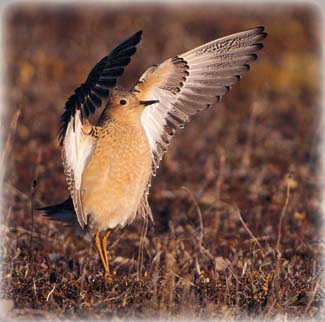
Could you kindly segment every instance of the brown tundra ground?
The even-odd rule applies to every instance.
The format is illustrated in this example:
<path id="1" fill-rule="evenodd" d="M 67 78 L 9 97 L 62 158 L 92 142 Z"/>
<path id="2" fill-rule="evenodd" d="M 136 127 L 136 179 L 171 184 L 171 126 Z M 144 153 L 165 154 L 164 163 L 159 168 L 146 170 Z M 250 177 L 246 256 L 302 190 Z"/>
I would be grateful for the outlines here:
<path id="1" fill-rule="evenodd" d="M 184 317 L 191 319 L 302 319 L 315 320 L 324 318 L 323 298 L 324 294 L 322 257 L 324 244 L 322 230 L 322 205 L 319 145 L 321 141 L 321 50 L 322 44 L 321 17 L 314 7 L 276 5 L 243 7 L 214 5 L 150 6 L 57 6 L 20 4 L 12 7 L 4 15 L 5 96 L 2 121 L 5 127 L 1 160 L 2 175 L 1 274 L 1 314 L 10 319 L 60 319 L 149 318 L 162 319 Z M 112 234 L 109 247 L 110 263 L 115 276 L 115 281 L 107 286 L 103 281 L 100 262 L 89 234 L 83 236 L 57 222 L 49 221 L 31 207 L 61 202 L 68 196 L 57 137 L 59 118 L 66 100 L 84 79 L 94 64 L 120 41 L 138 30 L 143 29 L 143 39 L 120 84 L 132 86 L 147 67 L 213 39 L 263 24 L 268 34 L 258 60 L 240 83 L 235 85 L 219 104 L 195 117 L 174 139 L 153 183 L 149 196 L 155 223 L 149 222 L 146 236 L 141 236 L 144 224 L 140 217 L 131 225 Z"/>

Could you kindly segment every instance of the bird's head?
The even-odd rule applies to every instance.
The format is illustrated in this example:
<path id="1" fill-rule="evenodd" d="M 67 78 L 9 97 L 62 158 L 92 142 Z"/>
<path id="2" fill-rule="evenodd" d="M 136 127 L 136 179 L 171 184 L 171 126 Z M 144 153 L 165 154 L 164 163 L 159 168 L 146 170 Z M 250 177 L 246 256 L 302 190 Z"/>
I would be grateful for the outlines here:
<path id="1" fill-rule="evenodd" d="M 109 98 L 109 109 L 121 109 L 131 111 L 138 111 L 142 112 L 144 108 L 148 106 L 160 102 L 157 100 L 145 100 L 143 101 L 138 99 L 136 95 L 132 92 L 124 90 L 119 88 L 115 88 L 112 92 Z"/>

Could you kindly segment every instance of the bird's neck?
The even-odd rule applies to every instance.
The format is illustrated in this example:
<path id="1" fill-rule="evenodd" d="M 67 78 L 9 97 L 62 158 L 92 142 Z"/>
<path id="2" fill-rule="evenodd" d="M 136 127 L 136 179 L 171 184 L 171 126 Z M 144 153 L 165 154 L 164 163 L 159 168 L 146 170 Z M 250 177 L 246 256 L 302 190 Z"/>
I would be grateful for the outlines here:
<path id="1" fill-rule="evenodd" d="M 142 110 L 137 108 L 127 109 L 119 108 L 114 109 L 108 110 L 108 115 L 111 120 L 119 123 L 122 124 L 133 126 L 140 126 L 141 124 L 141 116 Z"/>
<path id="2" fill-rule="evenodd" d="M 142 111 L 139 109 L 129 109 L 115 108 L 117 109 L 111 108 L 113 109 L 106 109 L 101 116 L 98 126 L 99 125 L 104 127 L 107 126 L 111 127 L 113 124 L 120 125 L 124 127 L 141 127 L 141 115 Z"/>

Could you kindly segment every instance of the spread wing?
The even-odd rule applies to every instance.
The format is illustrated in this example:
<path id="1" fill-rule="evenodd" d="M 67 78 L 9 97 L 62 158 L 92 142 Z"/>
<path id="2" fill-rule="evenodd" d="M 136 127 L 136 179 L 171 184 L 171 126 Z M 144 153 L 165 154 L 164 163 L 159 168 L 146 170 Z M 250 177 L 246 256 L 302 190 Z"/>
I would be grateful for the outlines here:
<path id="1" fill-rule="evenodd" d="M 139 100 L 158 100 L 160 102 L 146 107 L 141 116 L 141 121 L 149 141 L 152 153 L 152 169 L 154 175 L 175 131 L 183 127 L 185 122 L 188 122 L 191 116 L 219 101 L 225 93 L 229 91 L 230 87 L 241 79 L 242 74 L 249 70 L 249 64 L 258 58 L 256 54 L 263 46 L 259 42 L 267 36 L 262 26 L 253 29 L 241 32 L 215 40 L 182 54 L 167 60 L 160 65 L 150 67 L 142 76 L 133 90 Z"/>
<path id="2" fill-rule="evenodd" d="M 60 143 L 63 148 L 62 153 L 63 162 L 69 191 L 71 195 L 79 223 L 83 227 L 87 223 L 87 219 L 82 209 L 81 196 L 80 190 L 82 174 L 94 146 L 96 140 L 94 136 L 84 134 L 83 130 L 83 126 L 90 126 L 89 117 L 102 105 L 102 101 L 108 97 L 110 89 L 114 87 L 118 77 L 122 75 L 125 66 L 129 64 L 131 57 L 136 51 L 136 45 L 140 42 L 142 32 L 140 31 L 129 38 L 113 49 L 111 53 L 100 60 L 91 71 L 84 84 L 78 87 L 66 103 L 64 111 L 61 117 L 61 124 L 59 136 Z"/>

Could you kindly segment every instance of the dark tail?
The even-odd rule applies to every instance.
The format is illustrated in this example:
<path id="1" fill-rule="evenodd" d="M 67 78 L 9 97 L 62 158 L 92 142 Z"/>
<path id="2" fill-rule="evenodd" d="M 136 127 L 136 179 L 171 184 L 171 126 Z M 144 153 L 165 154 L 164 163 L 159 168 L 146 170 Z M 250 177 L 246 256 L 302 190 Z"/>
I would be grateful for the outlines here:
<path id="1" fill-rule="evenodd" d="M 40 210 L 43 211 L 43 215 L 49 219 L 64 222 L 66 225 L 71 226 L 77 226 L 79 225 L 74 208 L 73 203 L 71 198 L 68 198 L 68 199 L 61 203 L 56 205 L 46 206 L 47 207 L 36 208 L 36 210 Z"/>

